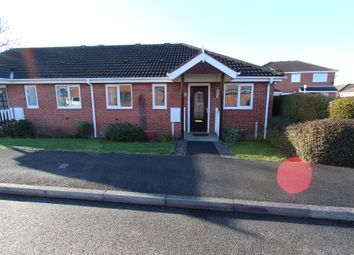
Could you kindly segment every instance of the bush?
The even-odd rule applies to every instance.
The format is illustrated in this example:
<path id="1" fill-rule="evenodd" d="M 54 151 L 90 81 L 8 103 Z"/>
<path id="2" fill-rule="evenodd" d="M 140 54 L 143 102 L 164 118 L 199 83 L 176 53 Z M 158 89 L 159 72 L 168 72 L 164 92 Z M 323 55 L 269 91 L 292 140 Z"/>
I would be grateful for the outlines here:
<path id="1" fill-rule="evenodd" d="M 89 122 L 85 121 L 81 121 L 76 125 L 75 129 L 75 133 L 76 137 L 83 138 L 88 138 L 92 135 L 93 129 L 92 124 Z"/>
<path id="2" fill-rule="evenodd" d="M 328 106 L 331 99 L 326 96 L 318 94 L 303 94 L 298 93 L 286 96 L 281 96 L 281 100 L 280 105 L 281 106 L 280 113 L 285 116 L 292 118 L 301 122 L 312 120 L 323 119 L 328 117 Z"/>
<path id="3" fill-rule="evenodd" d="M 159 142 L 169 142 L 173 141 L 173 137 L 171 133 L 167 132 L 162 132 L 164 133 L 159 133 L 154 140 L 154 141 Z"/>
<path id="4" fill-rule="evenodd" d="M 354 167 L 354 120 L 338 119 L 325 119 L 298 124 L 288 127 L 286 133 L 290 141 L 295 148 L 298 155 L 305 160 L 309 162 L 316 163 L 335 165 L 349 166 Z"/>
<path id="5" fill-rule="evenodd" d="M 354 118 L 354 97 L 348 97 L 346 98 L 342 98 L 336 99 L 330 102 L 329 107 L 329 114 L 330 118 L 343 118 L 347 119 Z"/>
<path id="6" fill-rule="evenodd" d="M 21 120 L 14 122 L 12 125 L 12 133 L 14 137 L 30 137 L 34 134 L 32 122 L 25 120 Z"/>
<path id="7" fill-rule="evenodd" d="M 141 141 L 146 140 L 146 136 L 142 128 L 138 125 L 133 125 L 129 123 L 113 123 L 115 124 L 111 124 L 106 128 L 105 133 L 105 138 L 109 140 L 116 141 L 126 141 L 124 142 L 131 141 Z"/>
<path id="8" fill-rule="evenodd" d="M 293 119 L 288 117 L 280 116 L 276 116 L 271 118 L 269 126 L 268 135 L 268 140 L 271 145 L 278 148 L 279 149 L 285 154 L 291 156 L 296 154 L 295 149 L 290 142 L 285 134 L 286 128 L 291 125 L 296 123 L 298 122 Z"/>
<path id="9" fill-rule="evenodd" d="M 236 142 L 240 140 L 243 135 L 244 137 L 244 131 L 242 129 L 236 128 L 225 128 L 223 131 L 223 140 L 226 142 Z"/>

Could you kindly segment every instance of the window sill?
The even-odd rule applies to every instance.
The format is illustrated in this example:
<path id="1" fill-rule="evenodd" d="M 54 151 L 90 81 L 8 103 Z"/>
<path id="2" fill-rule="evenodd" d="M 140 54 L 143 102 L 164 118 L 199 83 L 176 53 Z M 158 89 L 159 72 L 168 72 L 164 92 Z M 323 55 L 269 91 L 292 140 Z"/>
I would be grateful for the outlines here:
<path id="1" fill-rule="evenodd" d="M 27 106 L 27 109 L 39 109 L 39 106 L 33 107 L 35 106 L 31 107 Z"/>
<path id="2" fill-rule="evenodd" d="M 126 110 L 133 109 L 133 107 L 106 107 L 107 110 Z"/>
<path id="3" fill-rule="evenodd" d="M 62 110 L 79 110 L 83 108 L 81 107 L 57 107 L 57 109 Z"/>
<path id="4" fill-rule="evenodd" d="M 168 108 L 165 106 L 155 106 L 151 108 L 154 110 L 165 110 Z"/>
<path id="5" fill-rule="evenodd" d="M 224 107 L 224 110 L 253 110 L 253 107 Z"/>

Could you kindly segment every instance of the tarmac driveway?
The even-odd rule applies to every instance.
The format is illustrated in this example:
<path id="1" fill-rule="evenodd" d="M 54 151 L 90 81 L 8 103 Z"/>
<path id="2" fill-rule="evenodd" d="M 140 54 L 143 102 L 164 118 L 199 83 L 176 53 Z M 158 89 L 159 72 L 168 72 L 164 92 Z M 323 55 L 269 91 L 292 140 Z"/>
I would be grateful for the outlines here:
<path id="1" fill-rule="evenodd" d="M 120 190 L 154 193 L 161 193 L 181 195 L 222 197 L 254 200 L 339 206 L 347 206 L 354 207 L 354 169 L 319 165 L 312 166 L 312 178 L 309 188 L 300 194 L 288 194 L 278 185 L 277 178 L 279 163 L 230 159 L 217 157 L 163 156 L 135 155 L 54 151 L 29 151 L 9 149 L 1 149 L 0 154 L 0 182 L 39 185 L 85 188 Z"/>

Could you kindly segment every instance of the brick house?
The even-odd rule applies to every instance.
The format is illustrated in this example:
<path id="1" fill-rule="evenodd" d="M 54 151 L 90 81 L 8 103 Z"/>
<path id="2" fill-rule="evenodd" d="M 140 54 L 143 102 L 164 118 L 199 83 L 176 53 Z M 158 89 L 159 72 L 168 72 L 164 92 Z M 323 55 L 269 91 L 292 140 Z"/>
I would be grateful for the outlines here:
<path id="1" fill-rule="evenodd" d="M 281 74 L 268 68 L 258 66 L 226 56 L 184 44 L 165 44 L 147 45 L 135 44 L 137 45 L 60 47 L 44 48 L 21 48 L 11 49 L 0 54 L 0 88 L 7 94 L 6 105 L 10 107 L 23 108 L 25 118 L 31 121 L 39 134 L 73 133 L 75 125 L 80 121 L 88 121 L 94 124 L 94 136 L 102 136 L 108 124 L 116 122 L 128 122 L 142 125 L 146 131 L 171 132 L 177 137 L 185 137 L 191 134 L 213 134 L 219 137 L 223 128 L 229 127 L 242 128 L 250 135 L 262 132 L 262 136 L 266 134 L 268 120 L 272 111 L 273 84 L 282 80 Z"/>
<path id="2" fill-rule="evenodd" d="M 299 61 L 278 61 L 276 62 L 269 62 L 262 67 L 267 67 L 282 73 L 284 74 L 284 80 L 280 82 L 275 85 L 275 90 L 276 94 L 280 95 L 296 93 L 298 92 L 303 93 L 317 93 L 332 97 L 337 97 L 337 90 L 334 86 L 335 74 L 337 70 L 332 69 L 308 63 Z"/>

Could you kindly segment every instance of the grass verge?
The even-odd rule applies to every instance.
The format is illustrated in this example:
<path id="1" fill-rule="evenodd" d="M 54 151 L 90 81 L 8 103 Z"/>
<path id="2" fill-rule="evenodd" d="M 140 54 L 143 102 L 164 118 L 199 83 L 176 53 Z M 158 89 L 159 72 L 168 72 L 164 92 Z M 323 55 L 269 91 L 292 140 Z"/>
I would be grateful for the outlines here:
<path id="1" fill-rule="evenodd" d="M 285 160 L 287 157 L 280 151 L 276 148 L 273 147 L 267 143 L 258 141 L 239 141 L 241 142 L 233 143 L 226 143 L 226 144 L 236 156 L 236 158 L 240 159 L 255 160 L 275 161 L 277 162 Z"/>
<path id="2" fill-rule="evenodd" d="M 4 137 L 0 139 L 0 148 L 12 148 L 42 150 L 66 150 L 75 151 L 98 152 L 132 153 L 151 154 L 172 154 L 174 151 L 174 143 L 172 142 L 114 142 L 101 139 L 85 139 L 63 138 L 14 138 Z"/>

